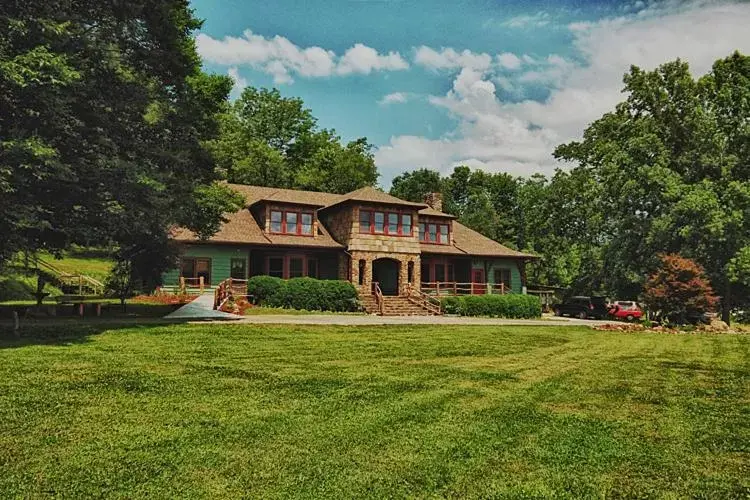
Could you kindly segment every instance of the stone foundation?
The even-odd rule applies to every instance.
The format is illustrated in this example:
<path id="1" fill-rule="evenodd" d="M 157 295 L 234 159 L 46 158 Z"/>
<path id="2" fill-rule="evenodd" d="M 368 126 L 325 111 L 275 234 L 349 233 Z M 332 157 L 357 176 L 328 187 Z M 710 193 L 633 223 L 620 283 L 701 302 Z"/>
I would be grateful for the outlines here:
<path id="1" fill-rule="evenodd" d="M 383 258 L 392 259 L 399 262 L 399 295 L 405 295 L 408 281 L 409 269 L 409 263 L 412 263 L 413 268 L 412 275 L 412 286 L 419 290 L 420 282 L 420 255 L 410 253 L 372 252 L 352 251 L 350 261 L 351 281 L 361 294 L 370 294 L 372 285 L 372 263 L 376 260 Z M 365 260 L 364 273 L 360 282 L 360 261 Z"/>

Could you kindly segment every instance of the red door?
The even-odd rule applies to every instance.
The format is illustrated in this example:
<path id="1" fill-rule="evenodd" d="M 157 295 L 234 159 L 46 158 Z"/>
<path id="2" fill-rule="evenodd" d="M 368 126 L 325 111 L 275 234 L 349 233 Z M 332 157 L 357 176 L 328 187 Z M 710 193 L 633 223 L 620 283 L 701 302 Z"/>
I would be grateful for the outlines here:
<path id="1" fill-rule="evenodd" d="M 472 294 L 486 294 L 486 286 L 484 273 L 484 269 L 472 269 Z"/>

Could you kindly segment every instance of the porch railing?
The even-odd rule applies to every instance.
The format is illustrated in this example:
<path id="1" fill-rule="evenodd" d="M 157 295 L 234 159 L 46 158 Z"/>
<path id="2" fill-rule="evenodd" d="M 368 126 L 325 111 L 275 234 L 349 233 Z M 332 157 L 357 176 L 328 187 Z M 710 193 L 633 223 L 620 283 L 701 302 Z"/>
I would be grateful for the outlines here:
<path id="1" fill-rule="evenodd" d="M 472 282 L 473 283 L 449 282 L 421 282 L 421 291 L 428 295 L 437 296 L 469 295 L 474 294 L 505 294 L 512 293 L 509 287 L 502 283 L 497 284 Z"/>
<path id="2" fill-rule="evenodd" d="M 372 292 L 375 299 L 378 312 L 378 315 L 384 315 L 384 303 L 383 294 L 378 282 L 372 282 Z"/>
<path id="3" fill-rule="evenodd" d="M 421 307 L 430 312 L 437 315 L 442 315 L 442 305 L 439 299 L 434 296 L 429 295 L 415 288 L 409 282 L 406 288 L 407 296 L 411 302 L 421 306 Z"/>
<path id="4" fill-rule="evenodd" d="M 247 296 L 247 280 L 241 279 L 235 279 L 230 277 L 221 282 L 214 291 L 214 301 L 213 308 L 216 310 L 221 308 L 230 297 Z"/>
<path id="5" fill-rule="evenodd" d="M 179 289 L 181 294 L 187 294 L 188 288 L 198 288 L 201 295 L 204 291 L 205 287 L 205 281 L 203 276 L 201 276 L 196 278 L 182 277 L 182 275 L 179 279 Z"/>

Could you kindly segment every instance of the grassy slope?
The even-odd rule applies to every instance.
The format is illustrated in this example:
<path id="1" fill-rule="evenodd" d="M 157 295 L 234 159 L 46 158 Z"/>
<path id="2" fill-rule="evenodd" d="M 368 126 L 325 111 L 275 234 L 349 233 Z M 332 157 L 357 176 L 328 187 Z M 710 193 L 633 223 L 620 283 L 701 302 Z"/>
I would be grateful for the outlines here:
<path id="1" fill-rule="evenodd" d="M 0 352 L 0 491 L 3 497 L 55 494 L 67 496 L 331 497 L 444 496 L 481 497 L 675 497 L 736 498 L 750 494 L 750 338 L 745 336 L 614 334 L 567 327 L 414 327 L 340 328 L 195 325 L 124 329 L 47 345 L 15 345 L 7 340 Z"/>
<path id="2" fill-rule="evenodd" d="M 73 274 L 82 274 L 90 276 L 103 282 L 111 269 L 114 262 L 110 259 L 98 256 L 89 256 L 84 253 L 80 254 L 73 252 L 69 252 L 64 255 L 63 259 L 58 260 L 54 256 L 42 253 L 39 257 L 61 270 Z"/>

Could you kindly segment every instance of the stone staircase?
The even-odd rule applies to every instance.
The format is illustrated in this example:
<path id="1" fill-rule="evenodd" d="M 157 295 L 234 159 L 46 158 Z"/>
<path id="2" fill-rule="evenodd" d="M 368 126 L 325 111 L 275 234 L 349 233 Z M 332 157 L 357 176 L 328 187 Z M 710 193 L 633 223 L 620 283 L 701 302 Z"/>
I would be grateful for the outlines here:
<path id="1" fill-rule="evenodd" d="M 406 296 L 384 296 L 384 316 L 425 316 L 434 315 L 434 313 L 426 309 L 420 305 L 413 302 Z M 373 314 L 377 314 L 378 310 L 376 301 L 374 295 L 368 294 L 361 294 L 360 300 L 368 313 Z"/>

